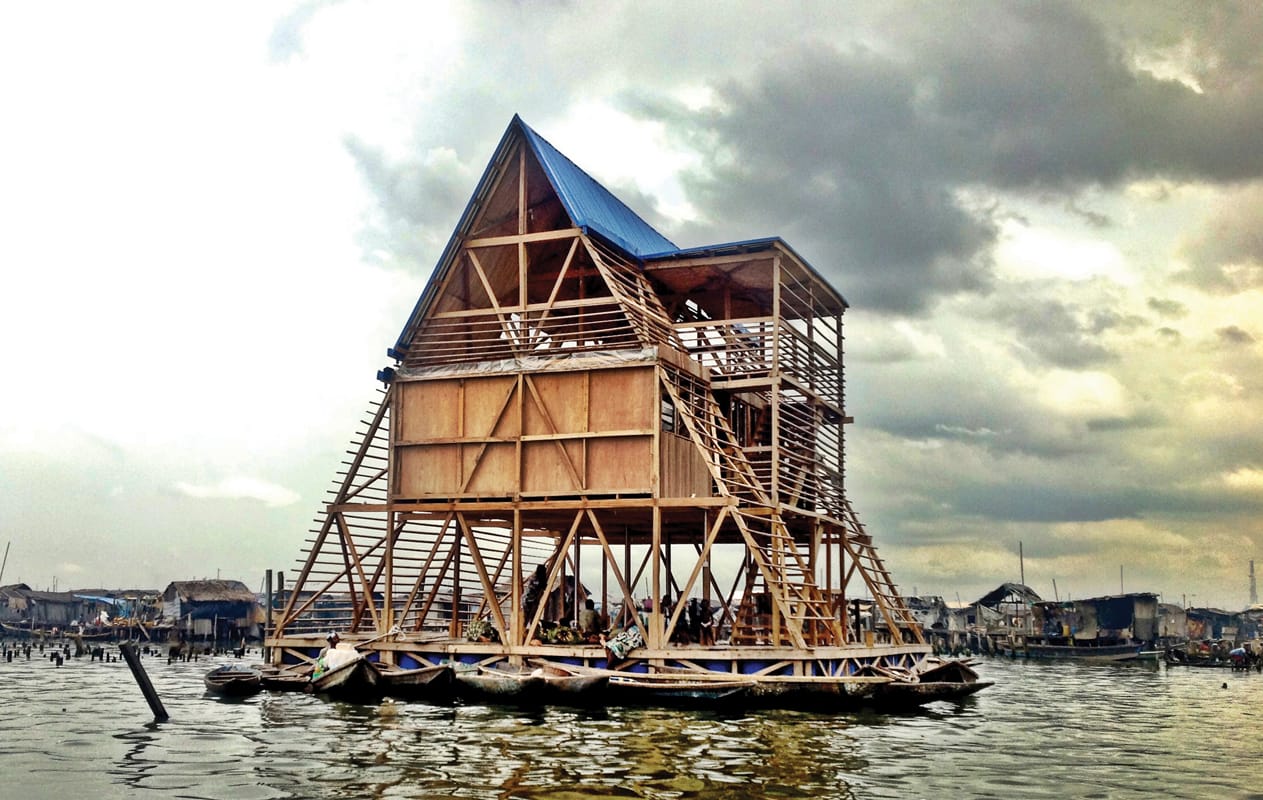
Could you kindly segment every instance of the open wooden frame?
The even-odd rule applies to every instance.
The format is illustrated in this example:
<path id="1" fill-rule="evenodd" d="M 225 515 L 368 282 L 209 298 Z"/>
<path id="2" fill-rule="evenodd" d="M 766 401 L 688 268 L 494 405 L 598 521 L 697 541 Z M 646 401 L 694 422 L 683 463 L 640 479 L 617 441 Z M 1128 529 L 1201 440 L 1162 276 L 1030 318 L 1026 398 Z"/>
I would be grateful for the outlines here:
<path id="1" fill-rule="evenodd" d="M 383 658 L 406 662 L 551 657 L 610 667 L 604 649 L 592 643 L 548 644 L 547 631 L 559 621 L 576 619 L 585 599 L 594 598 L 612 626 L 637 626 L 646 644 L 632 661 L 723 671 L 835 676 L 851 674 L 867 663 L 906 669 L 928 653 L 922 634 L 843 491 L 844 400 L 842 318 L 846 302 L 783 242 L 772 240 L 639 259 L 571 218 L 536 148 L 512 125 L 407 328 L 405 345 L 353 443 L 271 637 L 278 660 L 309 657 L 320 633 L 332 628 L 373 644 Z M 717 611 L 722 643 L 703 647 L 689 633 L 688 599 L 704 600 Z M 876 618 L 855 620 L 847 599 L 872 597 Z"/>

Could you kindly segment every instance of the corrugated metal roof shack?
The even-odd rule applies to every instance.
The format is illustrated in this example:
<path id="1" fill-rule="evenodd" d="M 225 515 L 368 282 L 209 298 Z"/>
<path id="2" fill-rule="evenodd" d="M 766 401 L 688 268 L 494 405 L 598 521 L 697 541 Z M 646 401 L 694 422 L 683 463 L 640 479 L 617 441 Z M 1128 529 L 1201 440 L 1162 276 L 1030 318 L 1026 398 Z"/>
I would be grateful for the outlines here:
<path id="1" fill-rule="evenodd" d="M 4 617 L 7 621 L 29 623 L 35 627 L 66 626 L 73 622 L 81 622 L 91 616 L 91 603 L 68 592 L 55 592 L 32 590 L 25 584 L 13 584 L 0 588 L 0 598 L 3 598 Z"/>

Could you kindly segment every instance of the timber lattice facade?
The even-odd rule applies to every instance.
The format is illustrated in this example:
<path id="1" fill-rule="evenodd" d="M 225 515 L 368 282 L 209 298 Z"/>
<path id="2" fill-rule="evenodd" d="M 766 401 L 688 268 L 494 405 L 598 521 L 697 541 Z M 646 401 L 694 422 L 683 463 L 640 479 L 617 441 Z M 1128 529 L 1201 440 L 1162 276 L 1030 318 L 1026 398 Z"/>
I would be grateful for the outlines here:
<path id="1" fill-rule="evenodd" d="M 612 628 L 636 626 L 644 642 L 620 669 L 680 668 L 796 677 L 845 678 L 867 665 L 912 671 L 930 650 L 844 491 L 843 297 L 779 238 L 690 250 L 675 248 L 515 117 L 511 123 L 402 335 L 331 492 L 270 638 L 276 660 L 309 659 L 328 629 L 373 646 L 381 659 L 398 663 L 555 659 L 588 666 L 615 667 L 604 648 L 590 642 L 544 643 L 547 623 L 578 618 L 584 599 L 592 597 Z M 689 598 L 705 598 L 715 609 L 719 642 L 702 644 L 684 634 Z M 864 597 L 873 615 L 861 623 L 851 601 Z"/>

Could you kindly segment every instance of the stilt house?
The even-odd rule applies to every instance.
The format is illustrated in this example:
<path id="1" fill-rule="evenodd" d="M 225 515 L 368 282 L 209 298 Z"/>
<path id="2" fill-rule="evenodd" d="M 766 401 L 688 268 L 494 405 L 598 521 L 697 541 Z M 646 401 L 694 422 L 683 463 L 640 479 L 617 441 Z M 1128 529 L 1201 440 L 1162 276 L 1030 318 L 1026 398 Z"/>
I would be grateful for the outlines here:
<path id="1" fill-rule="evenodd" d="M 598 667 L 610 663 L 599 642 L 548 643 L 547 604 L 528 603 L 527 584 L 540 575 L 546 595 L 580 584 L 585 591 L 562 591 L 572 621 L 589 595 L 613 629 L 637 628 L 645 644 L 628 655 L 631 670 L 679 668 L 801 677 L 850 675 L 865 665 L 912 670 L 930 650 L 844 491 L 843 318 L 846 300 L 783 240 L 772 238 L 679 249 L 515 116 L 509 125 L 423 292 L 378 377 L 382 383 L 318 518 L 289 599 L 270 638 L 275 660 L 309 659 L 331 623 L 352 640 L 371 641 L 375 657 L 407 666 L 444 659 L 487 662 L 546 658 Z M 689 600 L 707 600 L 720 624 L 714 645 L 690 636 Z M 873 602 L 873 625 L 854 625 L 852 599 Z"/>

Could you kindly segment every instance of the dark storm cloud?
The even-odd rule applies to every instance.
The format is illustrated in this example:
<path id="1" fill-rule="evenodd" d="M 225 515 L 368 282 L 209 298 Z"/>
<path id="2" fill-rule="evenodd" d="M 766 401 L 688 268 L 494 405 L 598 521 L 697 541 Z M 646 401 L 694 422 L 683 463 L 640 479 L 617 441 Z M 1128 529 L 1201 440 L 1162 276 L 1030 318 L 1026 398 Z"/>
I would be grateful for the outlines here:
<path id="1" fill-rule="evenodd" d="M 689 231 L 687 235 L 729 238 L 776 235 L 784 236 L 855 301 L 867 308 L 914 312 L 923 308 L 934 295 L 985 290 L 990 282 L 989 251 L 997 236 L 997 226 L 987 210 L 966 209 L 952 194 L 956 186 L 942 175 L 952 160 L 917 117 L 917 75 L 867 50 L 836 51 L 824 45 L 807 47 L 763 71 L 752 85 L 729 82 L 717 88 L 725 111 L 696 113 L 643 103 L 638 112 L 666 120 L 704 154 L 704 167 L 683 178 L 691 199 L 713 220 L 723 220 L 710 231 Z"/>
<path id="2" fill-rule="evenodd" d="M 1147 301 L 1147 306 L 1152 310 L 1164 317 L 1173 318 L 1177 318 L 1186 316 L 1188 312 L 1187 306 L 1181 302 L 1177 300 L 1166 298 L 1160 298 L 1150 297 Z"/>
<path id="3" fill-rule="evenodd" d="M 1152 429 L 1168 424 L 1169 420 L 1151 409 L 1140 413 L 1124 417 L 1089 419 L 1086 424 L 1087 430 L 1091 432 L 1101 432 L 1126 431 Z"/>
<path id="4" fill-rule="evenodd" d="M 992 254 L 1003 209 L 995 195 L 1008 191 L 1059 204 L 1094 227 L 1110 224 L 1107 216 L 1080 203 L 1084 187 L 1113 186 L 1136 177 L 1233 181 L 1263 174 L 1263 83 L 1251 55 L 1247 6 L 1219 5 L 1215 13 L 1180 14 L 1146 8 L 1148 17 L 1177 17 L 1176 23 L 1141 25 L 1095 5 L 1049 4 L 856 5 L 851 14 L 809 4 L 801 14 L 767 15 L 765 6 L 733 7 L 731 13 L 701 25 L 687 8 L 663 5 L 649 15 L 637 4 L 613 5 L 598 15 L 581 6 L 558 4 L 546 16 L 509 4 L 477 3 L 465 8 L 470 69 L 426 99 L 416 125 L 417 147 L 451 146 L 475 176 L 458 190 L 431 166 L 375 158 L 371 148 L 349 147 L 383 204 L 364 242 L 427 269 L 446 237 L 437 232 L 455 219 L 494 140 L 514 111 L 542 132 L 579 97 L 618 98 L 626 111 L 657 122 L 701 154 L 701 164 L 681 179 L 704 222 L 673 227 L 661 219 L 664 233 L 685 246 L 771 235 L 783 236 L 844 291 L 854 305 L 881 311 L 922 314 L 944 295 L 987 292 L 993 287 Z M 1201 91 L 1135 69 L 1135 54 L 1186 39 L 1198 47 Z M 303 27 L 324 3 L 305 3 L 275 26 L 272 56 L 283 61 L 299 49 Z M 696 111 L 671 99 L 678 85 L 711 88 L 717 104 Z M 400 220 L 431 219 L 435 229 L 420 237 Z M 652 203 L 630 199 L 637 211 L 652 218 Z M 411 179 L 429 182 L 418 191 L 401 185 Z M 763 34 L 752 34 L 747 20 L 756 18 Z"/>
<path id="5" fill-rule="evenodd" d="M 661 102 L 638 101 L 637 112 L 663 121 L 704 154 L 704 163 L 686 182 L 693 199 L 712 221 L 713 235 L 782 234 L 862 306 L 900 312 L 921 312 L 944 294 L 985 291 L 991 284 L 989 252 L 997 237 L 993 211 L 968 204 L 961 192 L 979 188 L 1072 199 L 1086 186 L 1114 186 L 1137 177 L 1231 182 L 1263 175 L 1263 91 L 1257 64 L 1233 59 L 1234 81 L 1219 83 L 1220 72 L 1208 67 L 1201 81 L 1202 92 L 1135 68 L 1129 58 L 1152 43 L 1112 39 L 1119 30 L 1068 4 L 916 5 L 917 13 L 890 18 L 880 49 L 836 44 L 825 31 L 759 66 L 750 78 L 713 80 L 718 107 L 692 112 Z M 1212 48 L 1212 20 L 1201 19 L 1205 28 L 1186 32 L 1202 47 Z M 1225 5 L 1221 16 L 1249 15 L 1249 7 Z M 1120 29 L 1125 35 L 1153 35 L 1153 31 Z"/>
<path id="6" fill-rule="evenodd" d="M 1095 453 L 1102 445 L 1101 440 L 1086 436 L 1087 424 L 1053 423 L 1033 397 L 1006 382 L 1001 374 L 981 374 L 949 364 L 900 363 L 884 370 L 873 364 L 848 381 L 848 409 L 864 429 L 882 432 L 905 442 L 966 442 L 984 452 L 986 458 L 1020 455 L 1054 462 Z"/>
<path id="7" fill-rule="evenodd" d="M 1223 343 L 1230 345 L 1246 345 L 1251 344 L 1255 341 L 1255 337 L 1248 332 L 1235 325 L 1230 325 L 1216 330 L 1216 334 Z"/>
<path id="8" fill-rule="evenodd" d="M 1251 497 L 1224 491 L 1195 491 L 1174 489 L 1169 486 L 1157 488 L 1113 485 L 1103 481 L 1093 487 L 1050 483 L 1014 483 L 1006 486 L 986 485 L 961 485 L 953 487 L 950 501 L 957 512 L 1011 522 L 1097 522 L 1116 519 L 1140 518 L 1150 514 L 1195 515 L 1256 511 L 1261 503 Z"/>
<path id="9" fill-rule="evenodd" d="M 1118 356 L 1101 340 L 1104 335 L 1111 332 L 1130 332 L 1144 322 L 1136 316 L 1121 314 L 1098 303 L 1091 307 L 1079 307 L 1051 297 L 1034 288 L 1020 296 L 996 302 L 992 316 L 1012 330 L 1021 351 L 1043 363 L 1068 369 L 1080 369 L 1115 360 Z"/>
<path id="10" fill-rule="evenodd" d="M 1024 306 L 1011 320 L 1018 340 L 1047 363 L 1069 369 L 1083 368 L 1116 358 L 1115 354 L 1092 337 L 1091 325 L 1080 319 L 1078 314 L 1061 302 L 1053 300 L 1038 300 Z"/>

